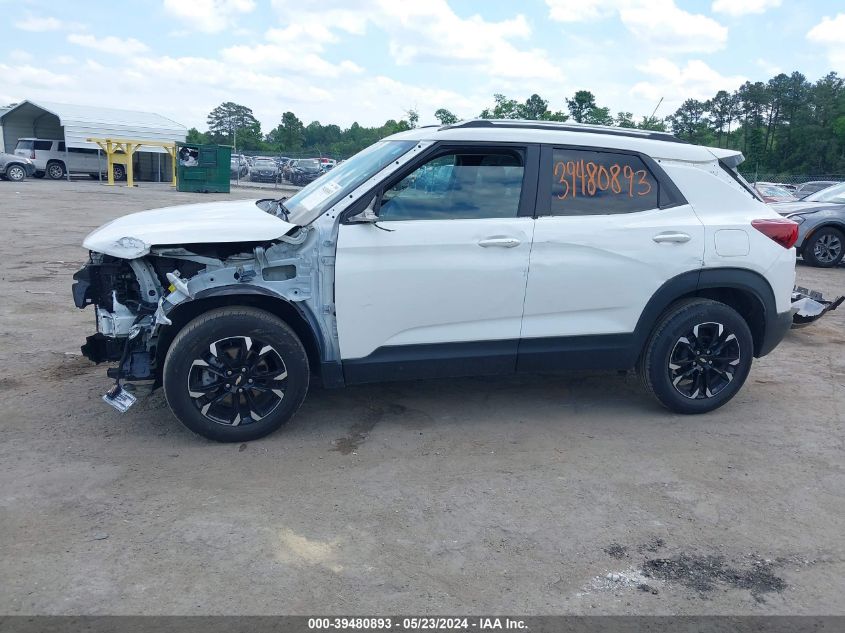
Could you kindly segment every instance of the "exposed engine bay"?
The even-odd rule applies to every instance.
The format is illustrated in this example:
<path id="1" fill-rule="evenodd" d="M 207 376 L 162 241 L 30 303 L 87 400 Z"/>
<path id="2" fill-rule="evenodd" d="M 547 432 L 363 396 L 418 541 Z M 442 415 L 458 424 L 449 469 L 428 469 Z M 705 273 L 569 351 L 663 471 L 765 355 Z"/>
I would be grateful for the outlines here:
<path id="1" fill-rule="evenodd" d="M 91 251 L 88 263 L 74 275 L 73 295 L 76 306 L 81 309 L 93 304 L 98 332 L 88 337 L 81 352 L 93 362 L 118 362 L 118 366 L 108 370 L 109 377 L 134 381 L 155 379 L 161 357 L 157 352 L 163 334 L 172 323 L 172 317 L 182 306 L 195 300 L 232 294 L 253 294 L 281 299 L 295 306 L 314 332 L 336 333 L 330 285 L 322 282 L 317 264 L 321 257 L 324 265 L 332 262 L 334 255 L 332 235 L 321 238 L 320 222 L 307 227 L 296 227 L 272 241 L 204 243 L 149 247 L 144 256 L 131 259 Z M 336 335 L 324 335 L 318 343 L 322 357 L 329 359 L 340 358 Z M 271 216 L 280 206 L 279 201 L 261 200 L 256 205 Z"/>

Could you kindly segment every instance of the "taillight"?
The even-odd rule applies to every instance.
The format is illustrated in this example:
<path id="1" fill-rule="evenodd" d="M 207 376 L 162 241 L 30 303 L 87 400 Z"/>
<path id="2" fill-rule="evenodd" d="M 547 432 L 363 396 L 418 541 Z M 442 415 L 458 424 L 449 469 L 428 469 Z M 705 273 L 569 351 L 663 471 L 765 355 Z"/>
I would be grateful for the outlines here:
<path id="1" fill-rule="evenodd" d="M 792 248 L 798 239 L 798 224 L 790 219 L 783 218 L 754 219 L 751 223 L 753 227 L 786 249 Z"/>
<path id="2" fill-rule="evenodd" d="M 36 158 L 35 151 L 33 150 L 31 150 L 30 157 L 28 157 L 32 160 L 34 160 Z"/>

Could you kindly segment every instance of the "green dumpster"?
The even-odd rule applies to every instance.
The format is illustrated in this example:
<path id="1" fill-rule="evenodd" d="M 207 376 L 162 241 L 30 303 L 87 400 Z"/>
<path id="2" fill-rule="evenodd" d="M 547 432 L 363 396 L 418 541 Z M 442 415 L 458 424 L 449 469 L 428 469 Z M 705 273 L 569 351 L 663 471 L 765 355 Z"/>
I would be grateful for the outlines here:
<path id="1" fill-rule="evenodd" d="M 177 147 L 176 159 L 177 163 L 177 190 L 183 192 L 203 192 L 230 193 L 230 169 L 231 147 L 222 145 L 203 145 L 179 143 Z"/>

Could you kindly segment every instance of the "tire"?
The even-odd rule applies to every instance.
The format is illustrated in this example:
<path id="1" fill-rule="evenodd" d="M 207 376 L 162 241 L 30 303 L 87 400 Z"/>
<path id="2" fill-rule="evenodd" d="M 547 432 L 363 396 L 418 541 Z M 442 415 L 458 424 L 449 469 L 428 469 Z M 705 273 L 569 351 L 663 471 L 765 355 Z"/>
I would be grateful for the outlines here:
<path id="1" fill-rule="evenodd" d="M 26 172 L 24 167 L 18 164 L 11 164 L 7 166 L 5 175 L 8 180 L 15 182 L 20 182 L 26 179 Z"/>
<path id="2" fill-rule="evenodd" d="M 725 404 L 739 391 L 749 374 L 753 359 L 753 339 L 746 321 L 731 307 L 716 301 L 695 298 L 679 302 L 670 308 L 660 320 L 648 340 L 638 363 L 638 373 L 646 390 L 668 409 L 681 414 L 697 414 L 709 412 Z"/>
<path id="3" fill-rule="evenodd" d="M 47 164 L 46 169 L 46 173 L 49 178 L 55 180 L 59 180 L 65 177 L 66 173 L 65 167 L 63 163 L 56 161 L 54 161 Z"/>
<path id="4" fill-rule="evenodd" d="M 308 389 L 310 377 L 307 354 L 300 340 L 291 328 L 279 318 L 265 311 L 249 307 L 228 307 L 212 310 L 190 322 L 179 332 L 168 351 L 163 368 L 163 387 L 168 404 L 175 415 L 189 429 L 206 438 L 220 442 L 242 442 L 258 439 L 275 431 L 291 418 L 302 404 Z M 237 371 L 239 364 L 243 373 Z"/>
<path id="5" fill-rule="evenodd" d="M 845 254 L 845 234 L 840 230 L 834 227 L 823 227 L 812 234 L 802 247 L 802 256 L 805 262 L 815 267 L 830 268 L 839 264 Z"/>
<path id="6" fill-rule="evenodd" d="M 121 165 L 113 165 L 113 176 L 114 180 L 119 181 L 123 181 L 126 177 L 126 173 L 125 168 Z"/>

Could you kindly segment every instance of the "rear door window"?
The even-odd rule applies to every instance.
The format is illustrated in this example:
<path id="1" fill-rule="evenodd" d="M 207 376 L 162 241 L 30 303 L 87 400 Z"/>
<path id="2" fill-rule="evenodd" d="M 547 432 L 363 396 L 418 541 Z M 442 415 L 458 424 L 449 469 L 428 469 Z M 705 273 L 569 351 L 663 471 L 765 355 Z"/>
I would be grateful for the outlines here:
<path id="1" fill-rule="evenodd" d="M 44 151 L 50 151 L 53 145 L 53 141 L 45 140 L 35 140 L 34 143 L 34 149 Z"/>
<path id="2" fill-rule="evenodd" d="M 631 213 L 659 208 L 660 183 L 638 155 L 584 149 L 554 148 L 552 152 L 551 185 L 550 214 L 557 216 L 602 215 Z"/>

